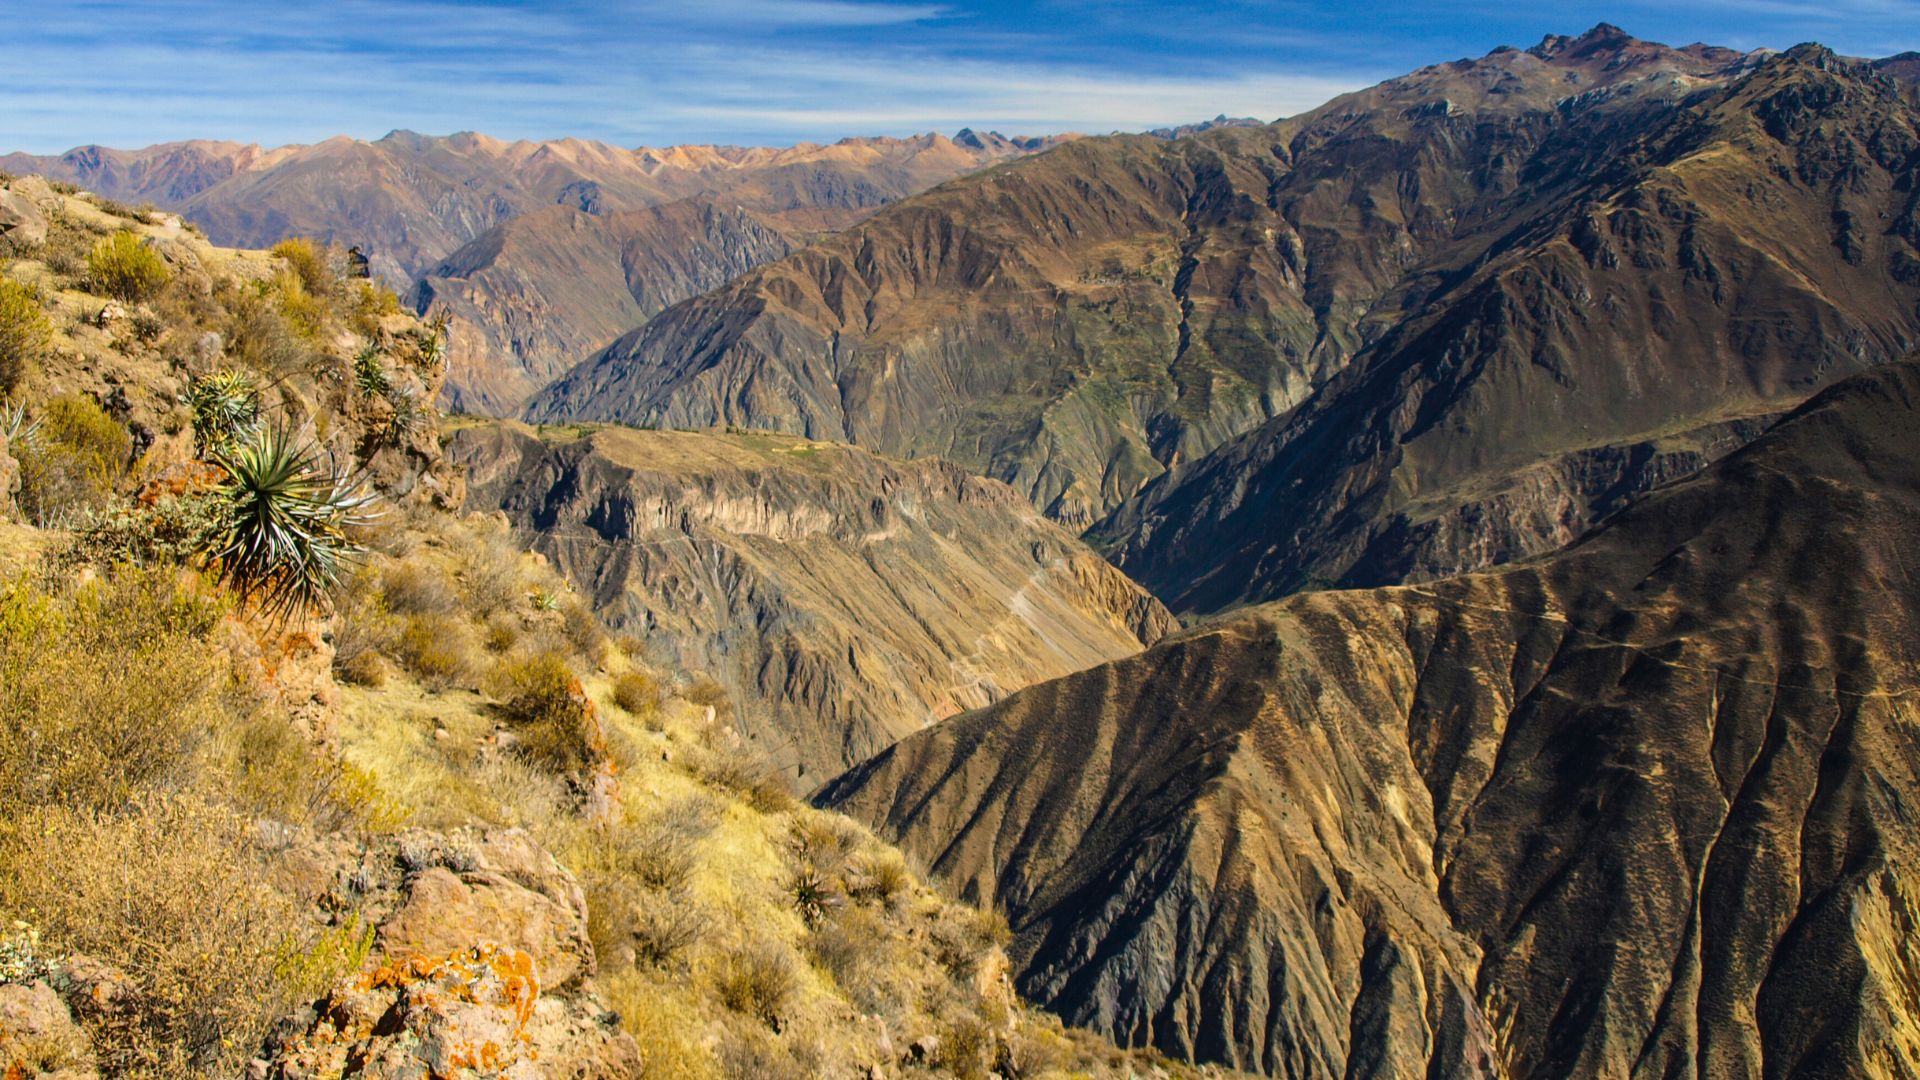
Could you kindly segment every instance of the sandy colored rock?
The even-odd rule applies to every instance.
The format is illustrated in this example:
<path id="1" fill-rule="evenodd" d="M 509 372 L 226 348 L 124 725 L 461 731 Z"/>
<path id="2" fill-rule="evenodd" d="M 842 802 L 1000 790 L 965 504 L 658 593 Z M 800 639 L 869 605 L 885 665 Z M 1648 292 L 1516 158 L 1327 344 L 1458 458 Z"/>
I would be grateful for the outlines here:
<path id="1" fill-rule="evenodd" d="M 24 984 L 0 984 L 0 1073 L 12 1080 L 91 1080 L 96 1074 L 90 1041 L 71 1016 L 66 1004 L 46 981 Z"/>
<path id="2" fill-rule="evenodd" d="M 533 959 L 541 984 L 551 988 L 568 986 L 594 970 L 593 949 L 587 935 L 585 896 L 570 874 L 519 829 L 486 833 L 477 844 L 434 849 L 436 862 L 408 876 L 396 911 L 379 926 L 378 945 L 388 955 L 439 955 L 485 943 L 524 951 Z"/>
<path id="3" fill-rule="evenodd" d="M 517 950 L 482 945 L 439 956 L 417 955 L 395 960 L 347 982 L 292 1022 L 257 1064 L 259 1074 L 279 1080 L 332 1080 L 349 1076 L 380 1080 L 467 1076 L 523 1080 L 615 1078 L 639 1075 L 641 1051 L 633 1039 L 604 1022 L 605 1010 L 591 997 L 555 997 L 540 984 L 532 956 Z"/>
<path id="4" fill-rule="evenodd" d="M 46 241 L 47 223 L 44 215 L 31 199 L 14 190 L 0 189 L 0 237 L 18 250 L 36 249 Z"/>

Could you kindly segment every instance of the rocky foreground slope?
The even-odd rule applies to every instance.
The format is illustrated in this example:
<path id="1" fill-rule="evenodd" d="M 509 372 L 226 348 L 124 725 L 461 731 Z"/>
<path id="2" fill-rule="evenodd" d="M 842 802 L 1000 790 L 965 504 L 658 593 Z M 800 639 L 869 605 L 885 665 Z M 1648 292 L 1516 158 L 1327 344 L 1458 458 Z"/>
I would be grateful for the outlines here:
<path id="1" fill-rule="evenodd" d="M 1407 587 L 1300 595 L 1165 641 L 1145 654 L 1042 685 L 909 739 L 830 785 L 821 800 L 874 822 L 964 895 L 1000 906 L 1014 925 L 1017 984 L 1031 997 L 1121 1040 L 1282 1076 L 1909 1076 L 1920 1070 L 1912 929 L 1920 904 L 1915 715 L 1920 589 L 1906 553 L 1920 519 L 1920 361 L 1907 360 L 1840 384 L 1704 474 L 1638 501 L 1567 552 L 1507 569 Z"/>
<path id="2" fill-rule="evenodd" d="M 1138 651 L 1175 625 L 1163 606 L 1005 487 L 938 461 L 894 462 L 854 448 L 775 435 L 654 432 L 618 429 L 539 431 L 510 423 L 464 428 L 452 440 L 449 454 L 466 468 L 472 505 L 500 507 L 530 545 L 575 582 L 609 626 L 639 634 L 665 667 L 708 673 L 729 690 L 745 729 L 806 789 L 940 718 L 993 702 L 1015 689 Z"/>
<path id="3" fill-rule="evenodd" d="M 1837 376 L 1900 356 L 1920 339 L 1920 259 L 1912 195 L 1919 110 L 1911 86 L 1815 47 L 1777 55 L 1655 45 L 1607 28 L 1430 67 L 1268 127 L 1219 129 L 1176 141 L 1089 139 L 963 179 L 890 207 L 862 225 L 662 313 L 533 400 L 530 417 L 772 427 L 903 454 L 936 453 L 1008 482 L 1059 521 L 1081 529 L 1178 611 L 1208 612 L 1326 582 L 1371 584 L 1477 568 L 1563 544 L 1630 496 L 1714 460 Z"/>

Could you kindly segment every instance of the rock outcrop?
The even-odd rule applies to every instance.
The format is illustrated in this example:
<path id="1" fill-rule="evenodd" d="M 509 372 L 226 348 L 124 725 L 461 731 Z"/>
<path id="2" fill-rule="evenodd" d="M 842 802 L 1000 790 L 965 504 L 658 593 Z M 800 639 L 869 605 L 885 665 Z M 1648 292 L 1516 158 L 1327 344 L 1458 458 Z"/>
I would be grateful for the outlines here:
<path id="1" fill-rule="evenodd" d="M 866 818 L 928 864 L 961 895 L 995 903 L 1014 925 L 1016 982 L 1024 994 L 1120 1040 L 1281 1076 L 1908 1076 L 1920 1069 L 1912 924 L 1920 909 L 1915 716 L 1920 590 L 1903 553 L 1920 520 L 1920 361 L 1909 359 L 1839 384 L 1706 472 L 1637 501 L 1569 550 L 1546 559 L 1420 586 L 1296 595 L 1170 639 L 1143 654 L 1035 687 L 908 739 L 828 786 L 820 800 Z"/>
<path id="2" fill-rule="evenodd" d="M 506 423 L 462 429 L 450 444 L 450 456 L 466 466 L 475 506 L 501 507 L 532 544 L 585 592 L 608 625 L 640 633 L 668 670 L 706 671 L 732 692 L 744 728 L 807 788 L 938 718 L 989 703 L 1022 686 L 1136 651 L 1174 626 L 1166 610 L 1070 535 L 1046 520 L 1006 487 L 938 461 L 893 462 L 858 449 L 775 435 L 636 431 L 544 432 Z"/>

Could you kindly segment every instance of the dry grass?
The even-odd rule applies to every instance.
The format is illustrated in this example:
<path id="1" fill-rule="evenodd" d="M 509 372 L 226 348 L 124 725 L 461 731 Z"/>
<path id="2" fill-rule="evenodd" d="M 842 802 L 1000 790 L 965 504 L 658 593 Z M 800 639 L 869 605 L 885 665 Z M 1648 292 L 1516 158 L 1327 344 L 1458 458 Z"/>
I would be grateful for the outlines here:
<path id="1" fill-rule="evenodd" d="M 719 1001 L 728 1008 L 744 1015 L 760 1019 L 776 1029 L 795 989 L 796 981 L 792 963 L 786 950 L 772 943 L 757 942 L 724 952 L 715 965 L 712 976 Z"/>

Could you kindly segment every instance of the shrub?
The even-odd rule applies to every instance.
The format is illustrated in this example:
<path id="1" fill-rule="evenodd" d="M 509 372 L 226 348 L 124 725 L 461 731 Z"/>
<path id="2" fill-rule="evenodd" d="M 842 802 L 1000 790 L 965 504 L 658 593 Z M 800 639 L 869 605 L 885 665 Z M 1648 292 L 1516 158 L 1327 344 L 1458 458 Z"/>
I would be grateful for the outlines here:
<path id="1" fill-rule="evenodd" d="M 563 632 L 578 656 L 598 660 L 608 639 L 597 617 L 583 600 L 571 597 L 563 606 Z"/>
<path id="2" fill-rule="evenodd" d="M 620 708 L 637 717 L 649 717 L 657 712 L 661 703 L 661 692 L 657 681 L 645 671 L 633 670 L 623 674 L 616 679 L 613 686 L 614 701 Z"/>
<path id="3" fill-rule="evenodd" d="M 300 277 L 292 274 L 283 274 L 275 279 L 274 286 L 278 299 L 278 305 L 288 327 L 297 335 L 310 341 L 317 341 L 323 336 L 328 316 L 328 309 L 325 301 L 308 290 Z"/>
<path id="4" fill-rule="evenodd" d="M 145 244 L 139 236 L 123 229 L 114 233 L 96 244 L 88 254 L 86 262 L 90 288 L 97 293 L 130 302 L 141 300 L 155 292 L 171 279 L 172 273 L 160 255 Z"/>
<path id="5" fill-rule="evenodd" d="M 121 814 L 52 806 L 0 824 L 0 908 L 36 911 L 50 946 L 61 952 L 79 952 L 120 969 L 129 978 L 138 1007 L 110 1012 L 91 1025 L 97 1055 L 106 1075 L 236 1075 L 272 1019 L 291 1008 L 307 986 L 289 986 L 279 978 L 280 958 L 302 952 L 306 942 L 294 937 L 306 924 L 296 903 L 273 887 L 269 869 L 247 819 L 193 796 L 143 797 Z"/>
<path id="6" fill-rule="evenodd" d="M 762 813 L 776 813 L 791 808 L 796 802 L 783 776 L 765 759 L 748 747 L 711 751 L 696 763 L 696 771 L 703 781 L 739 796 L 754 809 Z"/>
<path id="7" fill-rule="evenodd" d="M 380 331 L 380 319 L 387 316 L 400 314 L 403 310 L 400 300 L 392 290 L 372 281 L 361 280 L 354 283 L 351 293 L 349 323 L 355 331 L 366 337 L 372 337 Z"/>
<path id="8" fill-rule="evenodd" d="M 467 624 L 463 620 L 447 614 L 415 614 L 404 619 L 393 649 L 397 660 L 421 679 L 429 688 L 437 690 L 468 682 L 474 670 L 473 656 Z"/>
<path id="9" fill-rule="evenodd" d="M 302 237 L 291 237 L 276 243 L 270 250 L 270 254 L 285 261 L 305 291 L 317 297 L 329 296 L 333 291 L 336 281 L 324 248 L 310 239 Z"/>
<path id="10" fill-rule="evenodd" d="M 207 550 L 213 539 L 229 526 L 230 503 L 217 492 L 189 492 L 164 496 L 149 504 L 120 505 L 89 518 L 82 526 L 72 554 L 95 564 L 127 563 L 141 566 L 184 563 Z"/>
<path id="11" fill-rule="evenodd" d="M 714 970 L 715 989 L 721 1002 L 730 1009 L 777 1027 L 795 986 L 795 974 L 787 952 L 771 942 L 757 942 L 749 946 L 723 952 Z"/>
<path id="12" fill-rule="evenodd" d="M 496 665 L 488 681 L 488 689 L 502 702 L 502 709 L 515 724 L 520 750 L 526 758 L 553 772 L 566 773 L 584 769 L 605 755 L 605 744 L 590 705 L 564 656 L 553 650 L 543 650 L 507 658 Z"/>
<path id="13" fill-rule="evenodd" d="M 404 614 L 422 613 L 443 614 L 453 611 L 459 604 L 448 578 L 436 567 L 423 562 L 406 560 L 390 563 L 382 574 L 381 589 L 390 610 Z"/>
<path id="14" fill-rule="evenodd" d="M 57 804 L 86 809 L 119 807 L 144 788 L 177 782 L 186 775 L 219 707 L 219 666 L 199 640 L 219 614 L 209 598 L 177 589 L 169 572 L 126 570 L 65 593 L 50 593 L 23 579 L 0 586 L 0 820 L 12 818 L 29 806 Z"/>
<path id="15" fill-rule="evenodd" d="M 18 395 L 37 373 L 39 360 L 51 341 L 52 327 L 41 308 L 40 297 L 36 290 L 7 278 L 0 278 L 0 396 Z"/>
<path id="16" fill-rule="evenodd" d="M 62 523 L 104 507 L 124 472 L 131 449 L 131 438 L 126 429 L 112 419 L 93 399 L 78 395 L 64 395 L 49 402 L 37 420 L 34 432 L 10 450 L 20 467 L 19 507 L 27 519 L 42 527 Z"/>
<path id="17" fill-rule="evenodd" d="M 521 596 L 520 551 L 508 534 L 492 530 L 460 548 L 460 578 L 470 607 L 476 614 L 488 618 L 514 605 Z"/>
<path id="18" fill-rule="evenodd" d="M 278 307 L 258 296 L 244 295 L 231 302 L 232 315 L 225 328 L 229 355 L 248 367 L 268 372 L 289 373 L 305 371 L 314 366 L 316 356 L 310 344 L 296 335 Z"/>
<path id="19" fill-rule="evenodd" d="M 857 901 L 891 905 L 914 885 L 912 876 L 903 859 L 896 851 L 882 849 L 859 861 L 848 880 L 848 893 Z"/>
<path id="20" fill-rule="evenodd" d="M 243 599 L 258 599 L 268 611 L 283 614 L 320 607 L 338 580 L 344 564 L 360 555 L 361 548 L 347 537 L 347 529 L 366 518 L 365 508 L 374 498 L 323 459 L 318 449 L 283 425 L 263 427 L 251 440 L 213 456 L 230 476 L 222 491 L 233 507 L 229 525 L 211 555 L 223 580 L 236 588 Z"/>

